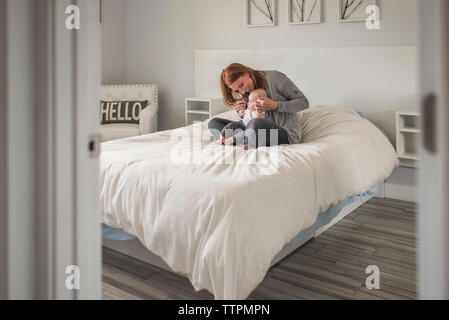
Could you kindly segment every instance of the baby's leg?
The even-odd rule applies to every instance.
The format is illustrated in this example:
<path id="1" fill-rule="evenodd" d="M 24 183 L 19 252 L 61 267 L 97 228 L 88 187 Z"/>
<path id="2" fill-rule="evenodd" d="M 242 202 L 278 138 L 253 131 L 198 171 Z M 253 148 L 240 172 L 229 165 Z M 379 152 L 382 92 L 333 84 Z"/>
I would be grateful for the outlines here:
<path id="1" fill-rule="evenodd" d="M 214 118 L 209 122 L 208 127 L 210 132 L 216 141 L 220 140 L 221 136 L 221 133 L 226 126 L 230 123 L 232 123 L 232 121 L 226 119 L 218 118 Z"/>
<path id="2" fill-rule="evenodd" d="M 241 132 L 242 132 L 246 130 L 246 128 L 242 121 L 237 121 L 239 122 L 232 122 L 225 126 L 221 133 L 222 136 L 226 139 L 233 137 Z"/>

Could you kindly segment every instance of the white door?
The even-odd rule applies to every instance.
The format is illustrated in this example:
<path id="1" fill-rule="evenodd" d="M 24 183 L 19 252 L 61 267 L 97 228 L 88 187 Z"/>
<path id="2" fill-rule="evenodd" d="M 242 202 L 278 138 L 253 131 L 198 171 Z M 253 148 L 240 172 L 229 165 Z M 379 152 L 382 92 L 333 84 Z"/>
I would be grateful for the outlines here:
<path id="1" fill-rule="evenodd" d="M 0 131 L 0 250 L 0 299 L 101 299 L 101 233 L 99 215 L 98 172 L 98 139 L 96 135 L 99 123 L 100 51 L 99 0 L 0 0 L 0 108 L 2 115 Z M 67 18 L 78 11 L 80 16 L 80 29 L 67 28 Z"/>
<path id="2" fill-rule="evenodd" d="M 421 141 L 421 160 L 419 174 L 419 182 L 420 194 L 418 239 L 419 243 L 418 256 L 419 298 L 424 299 L 449 299 L 449 136 L 449 102 L 448 98 L 449 88 L 449 22 L 449 0 L 428 0 L 419 2 L 420 22 L 421 78 L 422 117 L 423 135 Z"/>

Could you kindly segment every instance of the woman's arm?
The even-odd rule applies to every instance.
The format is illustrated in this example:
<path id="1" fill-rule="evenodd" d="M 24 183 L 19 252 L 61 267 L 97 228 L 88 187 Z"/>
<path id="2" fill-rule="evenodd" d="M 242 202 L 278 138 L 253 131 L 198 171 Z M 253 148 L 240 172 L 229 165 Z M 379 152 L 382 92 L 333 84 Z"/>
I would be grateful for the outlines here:
<path id="1" fill-rule="evenodd" d="M 309 101 L 305 96 L 298 88 L 284 73 L 278 72 L 276 82 L 277 87 L 278 91 L 287 101 L 282 102 L 278 102 L 279 106 L 277 110 L 278 112 L 289 113 L 296 113 L 304 110 L 309 108 Z"/>

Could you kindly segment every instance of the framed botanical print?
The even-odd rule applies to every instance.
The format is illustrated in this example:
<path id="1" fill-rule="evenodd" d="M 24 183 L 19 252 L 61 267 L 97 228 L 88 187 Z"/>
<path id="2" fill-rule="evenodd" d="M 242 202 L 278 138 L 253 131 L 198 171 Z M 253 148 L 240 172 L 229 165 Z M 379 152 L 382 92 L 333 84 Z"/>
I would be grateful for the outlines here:
<path id="1" fill-rule="evenodd" d="M 341 22 L 362 22 L 366 21 L 367 16 L 365 12 L 367 7 L 371 5 L 376 5 L 376 0 L 338 0 L 338 20 Z"/>
<path id="2" fill-rule="evenodd" d="M 321 23 L 321 4 L 322 0 L 288 0 L 288 23 L 293 25 L 306 24 L 312 24 Z"/>
<path id="3" fill-rule="evenodd" d="M 276 25 L 276 12 L 277 0 L 246 0 L 246 26 L 250 27 L 265 26 L 272 26 Z"/>

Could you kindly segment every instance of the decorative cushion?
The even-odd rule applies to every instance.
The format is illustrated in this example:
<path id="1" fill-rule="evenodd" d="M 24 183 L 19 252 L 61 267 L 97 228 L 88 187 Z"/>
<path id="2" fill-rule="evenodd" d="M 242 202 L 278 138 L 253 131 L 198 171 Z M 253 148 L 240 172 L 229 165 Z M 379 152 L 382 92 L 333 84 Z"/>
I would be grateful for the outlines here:
<path id="1" fill-rule="evenodd" d="M 99 130 L 101 135 L 101 142 L 107 141 L 124 138 L 140 135 L 139 126 L 134 124 L 109 124 L 107 125 L 102 125 Z"/>
<path id="2" fill-rule="evenodd" d="M 139 124 L 140 115 L 143 109 L 148 106 L 148 99 L 143 101 L 101 101 L 100 113 L 101 125 L 108 124 L 126 123 L 129 124 Z"/>

